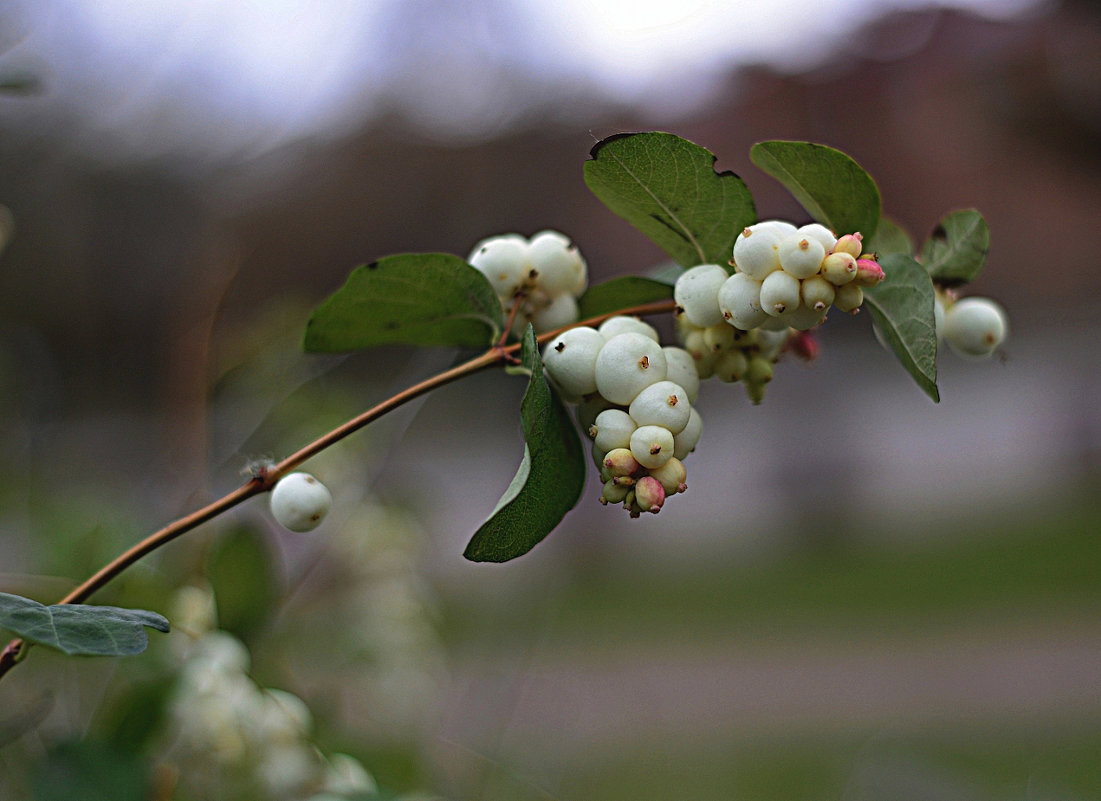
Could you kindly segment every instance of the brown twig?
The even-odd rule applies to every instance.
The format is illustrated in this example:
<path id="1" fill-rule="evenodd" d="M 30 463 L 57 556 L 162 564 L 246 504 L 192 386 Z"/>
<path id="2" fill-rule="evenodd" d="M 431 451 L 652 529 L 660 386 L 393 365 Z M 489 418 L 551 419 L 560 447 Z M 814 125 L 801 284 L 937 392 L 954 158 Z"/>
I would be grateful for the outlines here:
<path id="1" fill-rule="evenodd" d="M 496 345 L 481 355 L 418 383 L 380 403 L 325 434 L 274 465 L 260 471 L 242 486 L 203 508 L 176 520 L 135 545 L 106 565 L 64 597 L 58 604 L 75 604 L 83 602 L 121 572 L 149 553 L 250 498 L 267 491 L 284 475 L 327 448 L 362 428 L 377 418 L 434 389 L 499 363 L 515 363 L 520 343 L 507 346 Z M 632 307 L 601 315 L 540 335 L 537 339 L 539 346 L 544 344 L 565 330 L 581 325 L 595 325 L 612 316 L 625 314 L 632 315 L 656 314 L 671 311 L 675 305 L 671 299 Z M 0 679 L 20 661 L 28 644 L 16 637 L 0 651 Z"/>

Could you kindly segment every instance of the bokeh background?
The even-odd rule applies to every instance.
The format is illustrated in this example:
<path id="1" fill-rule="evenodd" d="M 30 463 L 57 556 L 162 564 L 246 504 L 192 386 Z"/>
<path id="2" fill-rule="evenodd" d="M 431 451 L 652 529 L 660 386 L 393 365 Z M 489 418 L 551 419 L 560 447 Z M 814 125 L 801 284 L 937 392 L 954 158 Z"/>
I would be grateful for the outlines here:
<path id="1" fill-rule="evenodd" d="M 920 240 L 949 209 L 978 207 L 994 233 L 988 267 L 973 288 L 1009 307 L 1013 330 L 1000 358 L 978 363 L 941 355 L 941 404 L 934 406 L 872 338 L 867 314 L 830 320 L 814 365 L 782 364 L 762 406 L 751 407 L 740 387 L 704 386 L 705 438 L 688 464 L 690 489 L 657 516 L 635 521 L 595 503 L 598 486 L 533 553 L 503 567 L 466 563 L 460 551 L 510 480 L 522 452 L 517 412 L 522 380 L 478 375 L 395 414 L 308 465 L 338 496 L 331 523 L 304 539 L 276 531 L 259 500 L 152 557 L 96 600 L 171 612 L 175 586 L 214 588 L 221 626 L 249 645 L 256 680 L 295 692 L 311 704 L 318 747 L 355 754 L 387 791 L 482 799 L 1101 799 L 1101 501 L 1101 358 L 1097 351 L 1101 16 L 1090 2 L 615 1 L 119 2 L 5 0 L 0 6 L 0 203 L 6 207 L 0 263 L 0 588 L 50 602 L 131 542 L 236 485 L 251 460 L 284 455 L 348 416 L 453 361 L 456 353 L 391 348 L 345 357 L 304 357 L 298 345 L 310 308 L 338 287 L 353 266 L 389 253 L 440 250 L 464 255 L 487 234 L 558 228 L 578 242 L 594 282 L 658 265 L 663 254 L 589 195 L 580 168 L 597 139 L 622 131 L 664 129 L 696 141 L 748 182 L 762 217 L 807 218 L 794 200 L 748 162 L 748 146 L 762 139 L 809 139 L 845 149 L 878 180 L 887 213 Z M 104 665 L 34 656 L 0 685 L 0 787 L 14 798 L 50 792 L 27 775 L 91 741 L 152 763 L 172 733 L 157 714 L 135 735 L 129 687 L 161 687 L 179 653 L 155 641 L 150 657 Z M 151 768 L 161 798 L 205 797 L 164 780 L 164 766 Z"/>

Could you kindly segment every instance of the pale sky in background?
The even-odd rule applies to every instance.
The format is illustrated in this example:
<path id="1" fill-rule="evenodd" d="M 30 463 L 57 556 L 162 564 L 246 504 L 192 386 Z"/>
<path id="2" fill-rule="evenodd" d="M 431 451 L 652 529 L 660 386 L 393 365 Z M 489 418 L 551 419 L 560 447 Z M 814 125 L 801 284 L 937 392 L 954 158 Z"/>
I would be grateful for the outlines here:
<path id="1" fill-rule="evenodd" d="M 518 0 L 327 0 L 323 3 L 286 0 L 25 0 L 7 3 L 0 12 L 3 40 L 11 40 L 13 27 L 22 38 L 0 55 L 0 68 L 30 66 L 42 75 L 46 92 L 34 98 L 0 98 L 0 118 L 66 129 L 79 149 L 116 151 L 129 156 L 250 154 L 302 136 L 336 136 L 365 121 L 383 105 L 400 105 L 411 118 L 441 136 L 478 136 L 546 107 L 570 107 L 566 100 L 580 94 L 683 111 L 705 100 L 716 79 L 737 63 L 763 63 L 798 71 L 824 59 L 866 20 L 864 12 L 930 6 L 925 0 Z M 973 9 L 989 16 L 1007 16 L 1033 8 L 1035 0 L 958 0 L 943 5 Z"/>

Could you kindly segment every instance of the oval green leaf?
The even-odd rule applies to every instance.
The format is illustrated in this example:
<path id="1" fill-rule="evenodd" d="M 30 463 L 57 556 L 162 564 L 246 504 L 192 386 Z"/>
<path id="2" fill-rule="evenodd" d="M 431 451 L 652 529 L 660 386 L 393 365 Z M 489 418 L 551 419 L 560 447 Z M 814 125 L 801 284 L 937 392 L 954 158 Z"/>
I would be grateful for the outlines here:
<path id="1" fill-rule="evenodd" d="M 0 627 L 13 633 L 24 640 L 59 650 L 69 655 L 114 656 L 136 655 L 144 651 L 148 644 L 146 626 L 162 632 L 169 632 L 169 622 L 162 616 L 153 612 L 112 607 L 76 604 L 47 606 L 27 598 L 0 592 Z"/>
<path id="2" fill-rule="evenodd" d="M 482 274 L 457 256 L 441 253 L 414 253 L 389 256 L 355 269 L 341 288 L 314 311 L 306 329 L 304 349 L 313 352 L 344 352 L 386 344 L 480 348 L 491 344 L 503 329 L 504 321 L 500 302 L 488 281 Z"/>
<path id="3" fill-rule="evenodd" d="M 592 149 L 584 168 L 584 178 L 591 191 L 613 212 L 637 228 L 680 264 L 687 267 L 705 263 L 726 264 L 730 259 L 734 241 L 741 230 L 756 221 L 756 213 L 751 195 L 741 178 L 729 171 L 717 173 L 714 168 L 716 157 L 707 149 L 669 133 L 649 132 L 616 135 L 600 141 Z"/>
<path id="4" fill-rule="evenodd" d="M 755 165 L 782 183 L 816 221 L 830 228 L 838 235 L 860 231 L 867 240 L 875 236 L 881 212 L 881 197 L 875 182 L 859 164 L 845 153 L 825 145 L 795 141 L 764 141 L 751 147 L 750 156 Z"/>
<path id="5" fill-rule="evenodd" d="M 908 233 L 888 217 L 881 217 L 874 237 L 864 242 L 864 250 L 883 256 L 894 253 L 899 253 L 910 256 L 914 254 L 914 244 Z"/>
<path id="6" fill-rule="evenodd" d="M 581 498 L 586 472 L 586 457 L 571 417 L 545 378 L 540 355 L 533 330 L 530 324 L 523 338 L 522 361 L 530 372 L 529 383 L 521 404 L 521 417 L 525 443 L 523 460 L 511 483 L 487 521 L 477 530 L 464 551 L 464 558 L 480 562 L 504 562 L 525 554 L 546 537 Z"/>
<path id="7" fill-rule="evenodd" d="M 876 286 L 864 289 L 865 304 L 870 310 L 874 321 L 895 355 L 921 388 L 936 402 L 940 401 L 936 378 L 936 363 L 937 343 L 935 329 L 933 284 L 924 268 L 910 257 L 902 254 L 889 254 L 879 261 L 887 278 Z"/>
<path id="8" fill-rule="evenodd" d="M 626 276 L 607 281 L 589 288 L 579 299 L 580 319 L 586 319 L 630 307 L 673 298 L 673 285 L 657 280 L 635 276 Z"/>
<path id="9" fill-rule="evenodd" d="M 922 247 L 922 262 L 934 281 L 945 286 L 956 286 L 973 281 L 984 266 L 990 246 L 990 232 L 986 221 L 976 209 L 966 209 L 950 213 L 941 220 Z"/>

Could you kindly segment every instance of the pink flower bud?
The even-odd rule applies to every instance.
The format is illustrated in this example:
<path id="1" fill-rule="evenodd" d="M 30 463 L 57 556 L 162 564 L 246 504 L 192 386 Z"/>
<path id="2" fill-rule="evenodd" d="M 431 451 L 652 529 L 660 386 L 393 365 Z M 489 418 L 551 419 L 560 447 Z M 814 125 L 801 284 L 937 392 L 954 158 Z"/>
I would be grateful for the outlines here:
<path id="1" fill-rule="evenodd" d="M 656 513 L 661 509 L 665 499 L 665 490 L 660 481 L 652 476 L 647 475 L 639 479 L 634 488 L 636 502 L 641 511 Z"/>
<path id="2" fill-rule="evenodd" d="M 859 286 L 866 287 L 873 286 L 884 280 L 885 276 L 881 266 L 876 262 L 872 260 L 863 258 L 856 261 L 857 271 L 853 282 Z"/>

